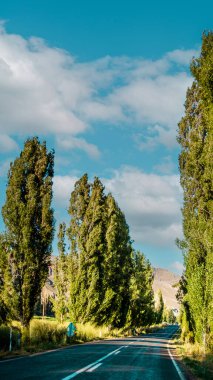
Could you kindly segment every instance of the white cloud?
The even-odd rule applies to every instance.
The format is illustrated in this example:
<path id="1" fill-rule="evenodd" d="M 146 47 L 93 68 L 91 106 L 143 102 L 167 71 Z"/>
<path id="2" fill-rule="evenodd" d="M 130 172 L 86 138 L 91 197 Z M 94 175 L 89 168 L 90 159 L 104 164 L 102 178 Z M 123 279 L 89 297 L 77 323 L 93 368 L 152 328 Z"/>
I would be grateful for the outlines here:
<path id="1" fill-rule="evenodd" d="M 166 54 L 167 58 L 172 61 L 182 65 L 189 65 L 193 57 L 197 57 L 199 55 L 199 51 L 194 49 L 185 50 L 181 49 L 177 49 L 173 51 Z"/>
<path id="2" fill-rule="evenodd" d="M 77 177 L 73 176 L 67 176 L 69 175 L 64 176 L 56 175 L 54 178 L 53 183 L 54 201 L 57 205 L 62 206 L 66 208 L 68 207 L 68 203 L 70 198 L 70 195 L 74 188 L 75 183 L 78 179 Z"/>
<path id="3" fill-rule="evenodd" d="M 160 247 L 174 248 L 175 244 L 175 239 L 182 236 L 181 218 L 180 207 L 182 195 L 179 183 L 179 177 L 175 175 L 165 175 L 161 176 L 156 174 L 148 174 L 132 167 L 125 167 L 118 171 L 114 171 L 110 179 L 101 178 L 106 188 L 106 192 L 112 192 L 120 207 L 124 212 L 128 223 L 130 227 L 130 234 L 137 244 L 150 244 L 151 246 Z M 60 204 L 67 208 L 71 192 L 74 188 L 74 184 L 78 178 L 75 176 L 56 176 L 54 180 L 54 194 L 56 204 Z"/>
<path id="4" fill-rule="evenodd" d="M 126 168 L 115 172 L 112 178 L 104 181 L 107 190 L 113 193 L 125 215 L 130 226 L 131 237 L 138 243 L 149 244 L 156 246 L 174 247 L 174 242 L 177 237 L 182 236 L 180 205 L 181 201 L 181 189 L 179 183 L 179 177 L 176 175 L 165 175 L 161 176 L 156 174 L 147 174 L 135 168 Z"/>
<path id="5" fill-rule="evenodd" d="M 145 139 L 148 145 L 154 134 L 154 146 L 159 143 L 170 147 L 175 144 L 176 125 L 182 114 L 186 89 L 191 83 L 192 79 L 186 71 L 186 65 L 197 51 L 191 50 L 175 50 L 154 61 L 141 58 L 117 57 L 104 57 L 95 61 L 83 63 L 78 62 L 67 52 L 60 49 L 50 47 L 41 39 L 33 37 L 26 39 L 21 36 L 7 33 L 2 23 L 0 29 L 0 133 L 11 135 L 17 133 L 24 135 L 38 134 L 58 136 L 65 135 L 75 136 L 88 130 L 92 123 L 102 122 L 115 124 L 124 123 L 130 126 L 140 126 Z M 98 149 L 83 139 L 73 140 L 72 149 L 77 147 L 86 151 L 93 156 L 98 156 Z M 152 131 L 151 136 L 147 124 Z M 180 67 L 176 69 L 177 63 Z"/>
<path id="6" fill-rule="evenodd" d="M 3 153 L 13 151 L 18 149 L 18 145 L 17 144 L 12 138 L 5 134 L 0 134 L 0 152 Z"/>
<path id="7" fill-rule="evenodd" d="M 90 122 L 95 121 L 102 121 L 107 122 L 120 123 L 121 121 L 126 122 L 128 121 L 124 113 L 123 112 L 121 105 L 117 104 L 113 104 L 113 101 L 109 101 L 108 99 L 104 99 L 104 102 L 96 101 L 86 101 L 83 105 L 83 114 Z"/>
<path id="8" fill-rule="evenodd" d="M 61 50 L 50 48 L 40 39 L 33 38 L 26 40 L 20 36 L 16 35 L 9 35 L 3 30 L 0 35 L 0 83 L 1 87 L 0 100 L 0 130 L 6 130 L 11 133 L 15 132 L 24 133 L 35 133 L 39 132 L 48 133 L 76 133 L 84 131 L 86 127 L 85 123 L 75 115 L 75 111 L 74 106 L 78 98 L 87 90 L 85 85 L 79 80 L 77 84 L 72 69 L 73 59 L 65 52 Z"/>
<path id="9" fill-rule="evenodd" d="M 174 162 L 173 162 L 171 157 L 169 156 L 167 156 L 162 159 L 161 163 L 160 163 L 153 168 L 162 174 L 171 174 L 174 170 L 175 167 Z"/>
<path id="10" fill-rule="evenodd" d="M 123 108 L 125 113 L 125 109 L 130 113 L 130 117 L 133 117 L 138 123 L 155 124 L 157 123 L 162 125 L 173 127 L 175 123 L 179 120 L 183 111 L 183 106 L 186 89 L 191 83 L 191 78 L 185 73 L 179 73 L 175 75 L 162 75 L 152 78 L 149 77 L 143 78 L 138 77 L 127 85 L 116 90 L 112 96 L 113 104 L 120 104 Z"/>
<path id="11" fill-rule="evenodd" d="M 87 142 L 83 139 L 72 137 L 61 137 L 57 139 L 57 143 L 59 147 L 65 150 L 80 149 L 84 151 L 90 156 L 95 159 L 99 158 L 100 154 L 100 152 L 96 146 Z"/>
<path id="12" fill-rule="evenodd" d="M 10 167 L 10 162 L 12 162 L 12 158 L 10 161 L 10 159 L 6 159 L 5 161 L 0 162 L 0 177 L 4 177 L 8 172 Z"/>
<path id="13" fill-rule="evenodd" d="M 164 127 L 160 125 L 152 125 L 147 128 L 146 133 L 138 133 L 133 137 L 137 147 L 141 150 L 153 150 L 160 144 L 165 146 L 169 149 L 170 149 L 174 148 L 177 143 L 176 139 L 177 131 L 176 132 L 177 127 L 175 126 L 170 125 L 169 127 Z"/>

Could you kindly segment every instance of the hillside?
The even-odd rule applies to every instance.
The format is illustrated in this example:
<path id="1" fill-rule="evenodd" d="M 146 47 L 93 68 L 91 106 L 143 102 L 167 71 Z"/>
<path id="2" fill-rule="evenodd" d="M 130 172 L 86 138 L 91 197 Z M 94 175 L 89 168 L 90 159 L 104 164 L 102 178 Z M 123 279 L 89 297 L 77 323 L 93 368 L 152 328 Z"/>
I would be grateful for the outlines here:
<path id="1" fill-rule="evenodd" d="M 172 286 L 177 283 L 180 279 L 180 276 L 177 275 L 165 269 L 161 268 L 154 268 L 154 276 L 153 289 L 156 294 L 159 289 L 163 292 L 162 293 L 164 302 L 169 309 L 178 309 L 179 311 L 179 305 L 176 299 L 176 295 L 177 289 Z"/>
<path id="2" fill-rule="evenodd" d="M 165 269 L 161 268 L 154 268 L 154 276 L 153 289 L 156 294 L 159 288 L 162 292 L 164 302 L 169 309 L 175 309 L 179 310 L 179 305 L 176 299 L 176 295 L 177 289 L 172 286 L 178 282 L 181 277 Z M 53 276 L 54 264 L 49 269 L 49 275 L 45 285 L 42 290 L 41 299 L 41 303 L 45 305 L 48 301 L 49 297 L 55 297 L 55 292 L 53 280 Z"/>

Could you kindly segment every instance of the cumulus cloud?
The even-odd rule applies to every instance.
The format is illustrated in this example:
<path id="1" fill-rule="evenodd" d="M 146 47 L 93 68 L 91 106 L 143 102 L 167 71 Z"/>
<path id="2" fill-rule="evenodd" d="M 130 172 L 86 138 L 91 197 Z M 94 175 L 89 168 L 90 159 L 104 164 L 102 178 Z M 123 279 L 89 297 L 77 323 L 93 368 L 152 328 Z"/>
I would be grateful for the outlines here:
<path id="1" fill-rule="evenodd" d="M 55 204 L 59 206 L 68 207 L 68 203 L 70 198 L 70 195 L 74 188 L 75 183 L 78 179 L 77 177 L 68 175 L 64 176 L 57 175 L 54 177 L 53 184 L 53 188 L 54 198 Z"/>
<path id="2" fill-rule="evenodd" d="M 125 167 L 120 170 L 113 172 L 110 179 L 102 178 L 104 184 L 107 192 L 112 192 L 120 207 L 124 212 L 128 223 L 130 227 L 130 233 L 135 242 L 141 244 L 149 244 L 156 247 L 166 247 L 174 248 L 176 236 L 181 238 L 182 234 L 180 208 L 181 198 L 181 189 L 179 183 L 179 177 L 176 175 L 167 175 L 147 174 L 134 167 Z M 70 193 L 74 188 L 74 184 L 78 177 L 71 176 L 56 176 L 54 180 L 54 192 L 56 204 L 62 204 L 67 206 L 69 201 Z"/>
<path id="3" fill-rule="evenodd" d="M 46 132 L 52 132 L 54 133 L 58 131 L 66 133 L 82 132 L 86 128 L 84 122 L 75 116 L 74 110 L 71 106 L 73 102 L 73 97 L 80 97 L 81 86 L 78 82 L 78 92 L 72 89 L 75 88 L 75 82 L 72 78 L 72 71 L 69 70 L 73 63 L 72 59 L 68 54 L 61 50 L 49 48 L 43 41 L 35 38 L 26 40 L 20 36 L 14 35 L 10 35 L 3 31 L 0 36 L 0 83 L 1 87 L 0 100 L 0 131 L 7 129 L 11 133 L 19 131 L 21 133 L 29 133 Z M 63 92 L 63 87 L 66 86 L 66 80 L 72 84 L 68 90 Z"/>
<path id="4" fill-rule="evenodd" d="M 179 177 L 176 175 L 167 175 L 147 174 L 135 168 L 127 167 L 115 172 L 111 179 L 104 180 L 105 185 L 107 190 L 113 193 L 125 215 L 130 226 L 131 236 L 137 243 L 150 244 L 156 246 L 174 247 L 174 241 L 177 236 L 182 236 L 180 208 L 181 196 L 181 189 L 179 183 Z"/>
<path id="5" fill-rule="evenodd" d="M 173 126 L 176 121 L 180 118 L 183 110 L 183 102 L 186 89 L 191 84 L 191 78 L 185 73 L 179 73 L 175 75 L 160 75 L 156 77 L 136 78 L 125 86 L 116 90 L 112 96 L 112 99 L 115 104 L 119 104 L 130 113 L 130 115 L 134 117 L 137 122 L 156 124 L 157 123 L 167 126 Z"/>
<path id="6" fill-rule="evenodd" d="M 75 136 L 86 132 L 93 123 L 100 122 L 118 124 L 136 125 L 140 127 L 148 145 L 150 139 L 154 138 L 154 146 L 158 143 L 171 147 L 175 142 L 176 123 L 181 118 L 186 89 L 191 83 L 191 78 L 185 69 L 196 50 L 176 50 L 155 61 L 140 58 L 120 57 L 104 57 L 95 61 L 80 63 L 66 51 L 48 46 L 44 40 L 33 37 L 26 39 L 19 35 L 9 34 L 1 23 L 0 32 L 0 133 L 11 135 L 19 133 L 23 135 L 38 134 L 58 136 L 63 135 Z M 92 156 L 98 156 L 98 150 L 81 138 L 72 140 L 72 149 L 82 149 Z M 175 69 L 178 63 L 179 69 Z"/>
<path id="7" fill-rule="evenodd" d="M 72 137 L 61 137 L 57 139 L 57 143 L 59 147 L 65 150 L 71 150 L 75 148 L 80 149 L 84 151 L 90 156 L 95 159 L 99 158 L 100 154 L 100 152 L 98 148 L 93 144 L 91 144 L 87 142 L 83 139 Z"/>
<path id="8" fill-rule="evenodd" d="M 167 53 L 166 57 L 170 60 L 179 64 L 184 65 L 189 65 L 192 59 L 193 58 L 198 56 L 199 52 L 198 50 L 192 49 L 187 50 L 179 49 L 174 50 L 174 51 Z"/>

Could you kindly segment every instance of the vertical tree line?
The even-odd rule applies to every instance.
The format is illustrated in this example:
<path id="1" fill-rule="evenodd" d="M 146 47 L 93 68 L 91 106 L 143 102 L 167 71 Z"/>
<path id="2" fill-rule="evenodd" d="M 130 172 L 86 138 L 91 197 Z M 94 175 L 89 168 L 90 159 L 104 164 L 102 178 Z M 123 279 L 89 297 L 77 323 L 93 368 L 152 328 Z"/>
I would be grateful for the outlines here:
<path id="1" fill-rule="evenodd" d="M 129 230 L 124 214 L 119 207 L 112 194 L 105 194 L 105 189 L 99 178 L 95 177 L 93 183 L 89 183 L 87 174 L 84 174 L 76 183 L 71 195 L 68 211 L 70 219 L 68 228 L 64 223 L 59 224 L 58 237 L 58 255 L 54 261 L 54 283 L 56 296 L 52 301 L 56 318 L 61 322 L 69 315 L 72 321 L 91 322 L 100 325 L 104 324 L 110 327 L 119 327 L 135 328 L 151 324 L 155 320 L 154 305 L 154 296 L 152 288 L 153 276 L 151 265 L 142 253 L 133 251 Z M 6 232 L 0 235 L 0 321 L 16 319 L 20 321 L 23 327 L 27 327 L 34 313 L 35 306 L 48 274 L 48 267 L 51 261 L 52 243 L 54 228 L 53 210 L 51 206 L 52 196 L 54 153 L 47 151 L 46 144 L 40 143 L 36 137 L 27 140 L 20 155 L 11 165 L 9 170 L 5 204 L 2 209 L 2 213 L 6 228 Z M 66 248 L 66 238 L 70 244 L 67 252 Z"/>
<path id="2" fill-rule="evenodd" d="M 142 254 L 134 252 L 125 217 L 111 194 L 105 195 L 103 185 L 99 178 L 95 178 L 93 183 L 89 185 L 87 173 L 76 183 L 70 198 L 69 214 L 70 218 L 70 224 L 66 231 L 70 244 L 70 251 L 67 257 L 69 268 L 68 272 L 69 280 L 69 308 L 71 318 L 82 322 L 88 321 L 115 327 L 123 327 L 127 325 L 137 327 L 152 323 L 154 316 L 154 307 L 152 286 L 153 276 L 150 264 Z M 139 312 L 137 318 L 132 317 Z M 134 297 L 137 301 L 133 301 Z"/>
<path id="3" fill-rule="evenodd" d="M 212 177 L 213 169 L 213 32 L 203 33 L 203 39 L 200 57 L 192 61 L 191 66 L 191 72 L 194 79 L 192 86 L 187 91 L 185 106 L 185 115 L 179 124 L 179 128 L 178 141 L 181 147 L 181 152 L 179 158 L 180 173 L 184 196 L 184 202 L 182 211 L 183 219 L 184 241 L 180 242 L 180 246 L 184 249 L 185 272 L 180 284 L 179 297 L 182 301 L 182 323 L 183 333 L 185 337 L 205 345 L 212 344 L 213 326 L 213 216 L 213 175 Z"/>

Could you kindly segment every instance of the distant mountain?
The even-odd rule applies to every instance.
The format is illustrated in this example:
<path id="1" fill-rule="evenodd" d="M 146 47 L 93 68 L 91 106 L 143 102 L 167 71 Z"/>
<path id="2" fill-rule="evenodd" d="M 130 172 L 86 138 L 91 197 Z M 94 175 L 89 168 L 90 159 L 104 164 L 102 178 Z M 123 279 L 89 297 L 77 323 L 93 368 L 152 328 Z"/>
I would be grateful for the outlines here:
<path id="1" fill-rule="evenodd" d="M 178 303 L 176 299 L 177 288 L 174 288 L 173 285 L 178 283 L 180 279 L 180 276 L 171 272 L 166 269 L 160 268 L 154 268 L 154 276 L 153 289 L 156 295 L 159 289 L 162 291 L 163 300 L 168 309 L 175 309 L 179 310 L 180 305 Z"/>
<path id="2" fill-rule="evenodd" d="M 154 275 L 153 290 L 156 295 L 159 289 L 162 291 L 163 299 L 166 306 L 170 309 L 175 309 L 179 310 L 179 305 L 176 299 L 177 288 L 174 288 L 173 285 L 178 283 L 181 277 L 171 272 L 166 269 L 160 268 L 153 268 Z M 55 297 L 55 292 L 53 278 L 54 264 L 54 260 L 52 260 L 52 264 L 49 268 L 49 275 L 45 285 L 42 290 L 41 297 L 41 304 L 45 307 L 42 309 L 46 310 L 46 304 L 47 304 L 50 297 Z"/>

